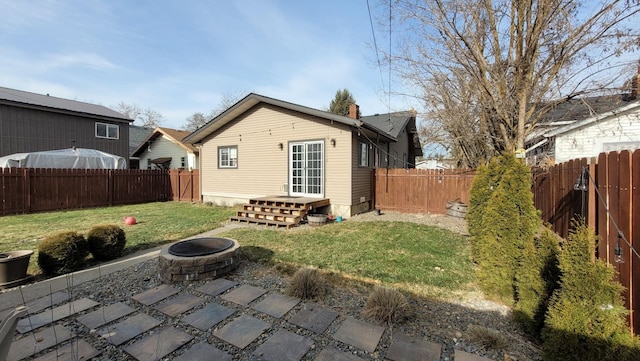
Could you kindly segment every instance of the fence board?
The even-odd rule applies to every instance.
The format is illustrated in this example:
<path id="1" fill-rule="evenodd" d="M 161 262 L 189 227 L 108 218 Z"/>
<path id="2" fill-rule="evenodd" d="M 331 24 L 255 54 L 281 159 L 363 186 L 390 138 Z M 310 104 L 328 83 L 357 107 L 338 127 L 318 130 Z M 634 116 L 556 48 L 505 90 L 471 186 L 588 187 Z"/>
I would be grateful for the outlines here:
<path id="1" fill-rule="evenodd" d="M 632 154 L 631 165 L 631 177 L 632 181 L 631 188 L 631 203 L 629 206 L 630 211 L 631 229 L 630 233 L 631 237 L 629 240 L 635 250 L 640 252 L 640 225 L 632 221 L 640 218 L 640 212 L 635 205 L 640 206 L 640 151 L 637 151 Z M 631 324 L 635 330 L 640 330 L 640 315 L 637 314 L 640 309 L 640 286 L 635 281 L 640 280 L 640 260 L 637 254 L 629 254 L 628 258 L 634 258 L 631 267 L 631 296 L 634 301 L 633 311 L 632 314 L 633 318 Z"/>
<path id="2" fill-rule="evenodd" d="M 171 199 L 193 201 L 199 200 L 199 172 L 181 171 L 177 173 L 176 183 L 182 178 L 184 186 L 172 194 L 172 180 L 166 170 L 119 170 L 79 169 L 56 169 L 10 168 L 0 170 L 0 196 L 2 196 L 0 215 L 14 214 L 105 206 L 163 201 Z"/>
<path id="3" fill-rule="evenodd" d="M 375 169 L 374 187 L 375 191 L 375 209 L 413 213 L 423 213 L 446 214 L 447 201 L 453 201 L 457 200 L 468 203 L 469 199 L 469 192 L 475 171 L 453 170 L 383 169 Z"/>

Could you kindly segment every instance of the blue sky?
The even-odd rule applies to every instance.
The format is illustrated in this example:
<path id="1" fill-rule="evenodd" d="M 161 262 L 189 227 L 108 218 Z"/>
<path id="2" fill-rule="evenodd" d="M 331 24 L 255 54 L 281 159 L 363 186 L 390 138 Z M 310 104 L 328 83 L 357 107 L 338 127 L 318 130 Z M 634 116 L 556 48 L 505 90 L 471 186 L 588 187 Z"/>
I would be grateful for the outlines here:
<path id="1" fill-rule="evenodd" d="M 134 103 L 143 108 L 150 108 L 164 115 L 163 127 L 181 128 L 186 118 L 195 112 L 208 113 L 218 105 L 223 94 L 252 92 L 324 110 L 339 88 L 347 88 L 352 92 L 365 115 L 420 106 L 392 97 L 390 108 L 383 81 L 389 74 L 378 69 L 366 0 L 279 1 L 273 0 L 146 1 L 102 0 L 26 1 L 0 0 L 0 11 L 3 19 L 0 23 L 0 86 L 99 104 L 112 107 L 120 102 Z M 376 0 L 370 0 L 374 17 Z"/>

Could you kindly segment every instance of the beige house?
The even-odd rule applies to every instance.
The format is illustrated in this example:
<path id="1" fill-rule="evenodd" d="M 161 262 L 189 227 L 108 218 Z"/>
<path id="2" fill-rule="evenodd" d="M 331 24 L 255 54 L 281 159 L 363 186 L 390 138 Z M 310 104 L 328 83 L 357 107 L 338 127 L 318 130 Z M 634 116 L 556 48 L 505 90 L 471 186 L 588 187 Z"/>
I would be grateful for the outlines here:
<path id="1" fill-rule="evenodd" d="M 247 96 L 183 140 L 200 148 L 202 201 L 223 205 L 246 203 L 251 199 L 276 196 L 328 199 L 330 203 L 328 212 L 338 216 L 346 217 L 372 209 L 372 172 L 375 167 L 412 167 L 416 156 L 423 154 L 417 138 L 414 112 L 396 113 L 357 118 L 358 110 L 357 105 L 352 105 L 349 117 L 339 115 L 251 93 Z"/>
<path id="2" fill-rule="evenodd" d="M 158 127 L 153 130 L 138 146 L 131 155 L 132 158 L 139 158 L 139 169 L 185 169 L 189 170 L 198 168 L 198 148 L 190 144 L 185 143 L 181 140 L 190 134 L 190 132 L 168 128 Z"/>

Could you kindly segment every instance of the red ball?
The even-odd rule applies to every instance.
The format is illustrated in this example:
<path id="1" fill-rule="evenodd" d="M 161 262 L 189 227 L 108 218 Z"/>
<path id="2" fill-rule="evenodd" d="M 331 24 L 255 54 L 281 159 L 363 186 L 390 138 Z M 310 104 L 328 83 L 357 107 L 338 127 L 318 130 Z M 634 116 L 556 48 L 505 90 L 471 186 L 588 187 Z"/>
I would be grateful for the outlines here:
<path id="1" fill-rule="evenodd" d="M 135 225 L 137 222 L 135 217 L 131 217 L 129 216 L 124 218 L 124 223 L 127 225 Z"/>

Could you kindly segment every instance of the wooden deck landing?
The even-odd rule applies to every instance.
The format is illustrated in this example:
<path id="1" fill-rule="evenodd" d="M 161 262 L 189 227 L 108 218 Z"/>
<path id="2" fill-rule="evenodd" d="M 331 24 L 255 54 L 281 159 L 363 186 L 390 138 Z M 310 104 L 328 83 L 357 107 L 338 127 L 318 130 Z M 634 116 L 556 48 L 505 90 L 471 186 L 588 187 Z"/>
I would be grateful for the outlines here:
<path id="1" fill-rule="evenodd" d="M 330 205 L 330 200 L 325 198 L 290 197 L 286 196 L 270 196 L 260 198 L 250 199 L 248 204 L 243 204 L 242 210 L 238 211 L 236 216 L 231 217 L 231 221 L 243 222 L 290 228 L 299 224 L 302 219 L 308 214 L 312 213 L 314 209 Z"/>

